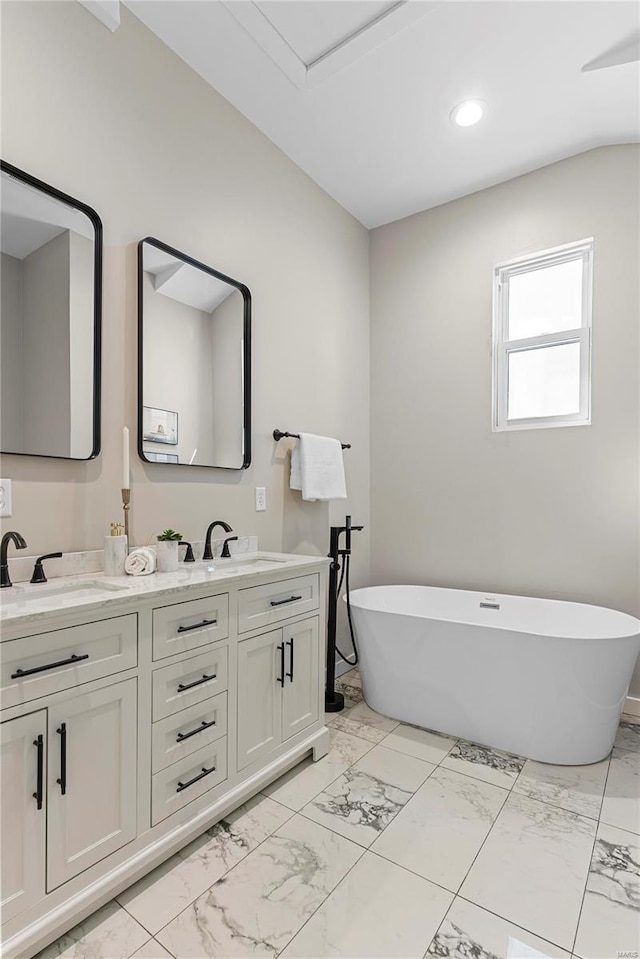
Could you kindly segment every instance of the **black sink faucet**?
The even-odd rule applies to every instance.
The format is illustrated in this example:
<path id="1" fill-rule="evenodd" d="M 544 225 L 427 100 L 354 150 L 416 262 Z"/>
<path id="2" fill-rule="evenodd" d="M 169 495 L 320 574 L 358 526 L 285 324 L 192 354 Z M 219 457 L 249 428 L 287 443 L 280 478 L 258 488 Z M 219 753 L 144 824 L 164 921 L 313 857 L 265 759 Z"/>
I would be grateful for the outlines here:
<path id="1" fill-rule="evenodd" d="M 12 541 L 17 549 L 23 549 L 27 547 L 27 544 L 23 537 L 17 531 L 8 531 L 2 538 L 0 546 L 0 588 L 11 587 L 12 583 L 9 575 L 9 571 L 7 559 L 7 554 L 9 542 Z"/>
<path id="2" fill-rule="evenodd" d="M 204 550 L 202 560 L 209 560 L 213 559 L 211 543 L 211 539 L 213 530 L 216 526 L 221 526 L 227 533 L 232 532 L 232 527 L 224 521 L 219 520 L 213 522 L 209 525 L 206 533 Z"/>
<path id="3" fill-rule="evenodd" d="M 234 536 L 226 538 L 224 541 L 222 550 L 221 554 L 221 558 L 231 558 L 231 554 L 229 548 L 229 543 L 232 541 L 237 541 L 239 536 Z"/>

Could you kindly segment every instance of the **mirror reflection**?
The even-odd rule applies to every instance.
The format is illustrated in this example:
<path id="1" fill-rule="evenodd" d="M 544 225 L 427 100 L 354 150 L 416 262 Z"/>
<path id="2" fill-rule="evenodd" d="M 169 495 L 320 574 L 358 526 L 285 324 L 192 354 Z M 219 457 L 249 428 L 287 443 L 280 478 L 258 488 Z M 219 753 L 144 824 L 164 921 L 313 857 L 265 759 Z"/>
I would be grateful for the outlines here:
<path id="1" fill-rule="evenodd" d="M 93 210 L 3 162 L 0 187 L 0 441 L 2 452 L 87 460 L 99 453 L 99 371 L 101 222 Z"/>
<path id="2" fill-rule="evenodd" d="M 246 468 L 250 462 L 250 294 L 245 286 L 149 237 L 140 244 L 139 280 L 140 370 L 139 453 L 148 462 L 239 469 Z"/>

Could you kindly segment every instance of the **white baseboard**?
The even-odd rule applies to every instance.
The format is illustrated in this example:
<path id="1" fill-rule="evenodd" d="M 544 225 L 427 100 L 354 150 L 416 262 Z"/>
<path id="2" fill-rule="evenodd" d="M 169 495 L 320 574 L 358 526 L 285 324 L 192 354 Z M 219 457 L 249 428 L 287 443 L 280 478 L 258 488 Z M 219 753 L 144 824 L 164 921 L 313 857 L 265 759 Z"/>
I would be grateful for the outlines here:
<path id="1" fill-rule="evenodd" d="M 339 676 L 349 671 L 354 668 L 354 666 L 345 662 L 338 657 L 336 657 L 335 676 Z"/>
<path id="2" fill-rule="evenodd" d="M 640 717 L 640 698 L 632 697 L 627 697 L 623 710 L 623 712 L 632 715 Z"/>

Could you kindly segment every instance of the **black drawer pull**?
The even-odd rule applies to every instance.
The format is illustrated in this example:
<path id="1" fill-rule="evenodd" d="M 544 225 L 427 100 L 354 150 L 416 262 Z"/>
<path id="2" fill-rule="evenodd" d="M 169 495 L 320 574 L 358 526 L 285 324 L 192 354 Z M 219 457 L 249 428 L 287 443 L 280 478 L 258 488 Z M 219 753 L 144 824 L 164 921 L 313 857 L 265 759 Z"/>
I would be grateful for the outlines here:
<path id="1" fill-rule="evenodd" d="M 176 743 L 180 743 L 201 732 L 208 728 L 216 725 L 216 720 L 208 722 L 203 720 L 200 726 L 186 733 L 179 733 L 176 739 Z"/>
<path id="2" fill-rule="evenodd" d="M 277 678 L 277 682 L 281 684 L 284 688 L 285 678 L 285 646 L 284 642 L 276 647 L 280 652 L 280 676 Z"/>
<path id="3" fill-rule="evenodd" d="M 67 740 L 66 723 L 61 723 L 60 727 L 55 731 L 61 736 L 60 771 L 60 777 L 55 780 L 60 785 L 61 795 L 66 795 L 67 775 Z"/>
<path id="4" fill-rule="evenodd" d="M 292 683 L 293 682 L 294 676 L 294 637 L 287 641 L 287 645 L 290 646 L 290 669 L 286 674 Z"/>
<path id="5" fill-rule="evenodd" d="M 280 601 L 271 601 L 270 603 L 271 607 L 275 607 L 301 600 L 303 596 L 292 596 L 288 598 Z"/>
<path id="6" fill-rule="evenodd" d="M 191 689 L 209 681 L 217 678 L 217 674 L 209 675 L 203 674 L 202 678 L 187 684 L 179 684 L 177 688 L 177 692 L 182 692 Z"/>
<path id="7" fill-rule="evenodd" d="M 215 619 L 212 620 L 204 619 L 200 622 L 192 625 L 184 626 L 179 626 L 177 630 L 178 633 L 186 632 L 198 629 L 217 624 L 217 620 Z"/>
<path id="8" fill-rule="evenodd" d="M 11 679 L 21 678 L 27 676 L 78 662 L 89 659 L 89 654 L 80 655 L 74 654 L 67 659 L 45 665 L 24 670 L 19 667 L 15 673 L 11 674 Z"/>
<path id="9" fill-rule="evenodd" d="M 37 803 L 37 809 L 41 811 L 43 803 L 43 775 L 44 753 L 44 747 L 43 736 L 41 733 L 33 743 L 37 748 L 37 781 L 36 792 L 33 793 L 33 798 L 35 798 Z"/>
<path id="10" fill-rule="evenodd" d="M 208 769 L 203 766 L 201 772 L 193 778 L 185 783 L 179 781 L 175 791 L 178 793 L 189 787 L 213 772 L 216 771 L 216 767 L 214 766 Z"/>

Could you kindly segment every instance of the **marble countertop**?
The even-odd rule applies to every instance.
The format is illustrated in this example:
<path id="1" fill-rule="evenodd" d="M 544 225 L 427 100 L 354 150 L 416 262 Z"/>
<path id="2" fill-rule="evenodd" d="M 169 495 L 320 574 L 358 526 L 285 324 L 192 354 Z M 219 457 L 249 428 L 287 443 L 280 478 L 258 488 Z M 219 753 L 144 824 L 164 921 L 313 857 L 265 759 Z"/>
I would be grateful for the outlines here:
<path id="1" fill-rule="evenodd" d="M 174 599 L 179 592 L 180 598 L 189 599 L 191 593 L 201 593 L 204 586 L 210 586 L 212 591 L 223 590 L 240 585 L 256 585 L 256 578 L 267 583 L 271 575 L 303 573 L 308 568 L 328 564 L 327 557 L 261 552 L 239 554 L 229 560 L 215 559 L 209 562 L 201 561 L 191 564 L 180 563 L 179 571 L 171 573 L 154 573 L 144 576 L 123 576 L 109 577 L 97 572 L 52 578 L 45 585 L 18 584 L 0 592 L 0 624 L 18 626 L 37 624 L 41 620 L 61 613 L 90 612 L 137 599 Z"/>

